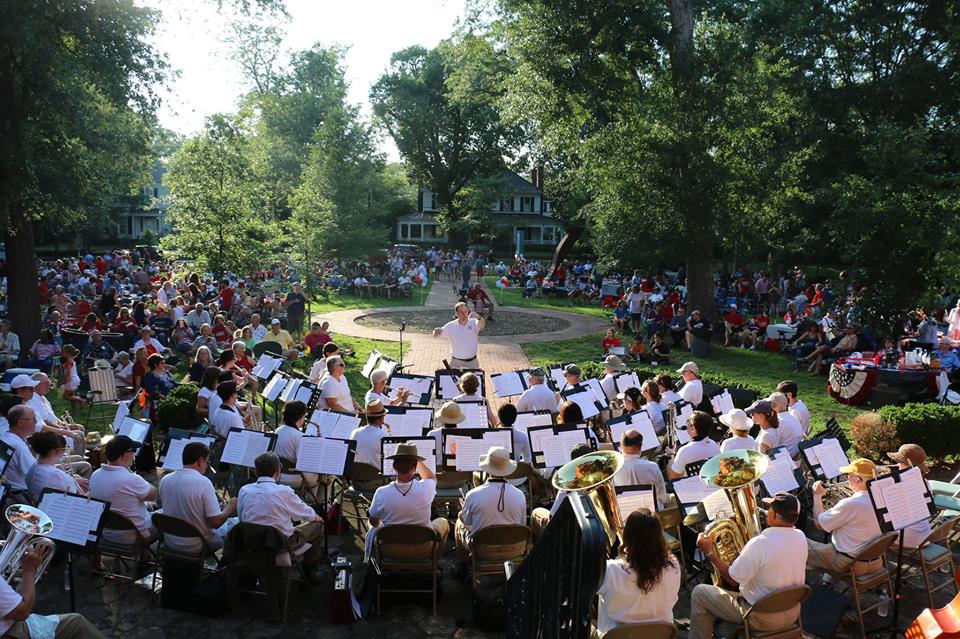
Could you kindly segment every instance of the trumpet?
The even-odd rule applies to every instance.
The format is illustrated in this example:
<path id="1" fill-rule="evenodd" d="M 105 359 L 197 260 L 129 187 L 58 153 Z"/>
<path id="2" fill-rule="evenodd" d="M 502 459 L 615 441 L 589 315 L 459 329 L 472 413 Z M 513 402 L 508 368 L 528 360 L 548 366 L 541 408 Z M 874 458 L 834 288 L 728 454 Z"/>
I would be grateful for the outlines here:
<path id="1" fill-rule="evenodd" d="M 53 542 L 45 536 L 53 530 L 53 523 L 47 515 L 38 509 L 24 504 L 13 504 L 6 509 L 5 516 L 12 528 L 0 551 L 0 577 L 16 590 L 22 580 L 22 572 L 21 559 L 26 552 L 45 546 L 49 549 L 37 570 L 36 583 L 39 581 L 53 557 L 55 546 Z"/>

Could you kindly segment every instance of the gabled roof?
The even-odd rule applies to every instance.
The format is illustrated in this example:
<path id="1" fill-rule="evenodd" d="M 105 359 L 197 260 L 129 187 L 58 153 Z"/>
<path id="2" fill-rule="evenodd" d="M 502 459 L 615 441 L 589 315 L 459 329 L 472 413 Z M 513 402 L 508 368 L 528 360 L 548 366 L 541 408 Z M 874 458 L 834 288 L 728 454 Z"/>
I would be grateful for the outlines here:
<path id="1" fill-rule="evenodd" d="M 504 177 L 507 183 L 507 192 L 511 193 L 527 195 L 543 194 L 543 190 L 537 187 L 528 180 L 511 170 L 508 169 L 504 171 Z"/>

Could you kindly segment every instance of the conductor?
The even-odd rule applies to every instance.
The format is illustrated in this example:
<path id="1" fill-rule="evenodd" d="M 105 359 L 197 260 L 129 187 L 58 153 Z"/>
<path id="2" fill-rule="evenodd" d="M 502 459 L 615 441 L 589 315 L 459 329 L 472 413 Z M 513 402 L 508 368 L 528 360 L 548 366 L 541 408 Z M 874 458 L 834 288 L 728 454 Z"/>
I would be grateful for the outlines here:
<path id="1" fill-rule="evenodd" d="M 452 320 L 441 327 L 435 328 L 433 332 L 434 337 L 446 337 L 450 343 L 450 364 L 451 368 L 468 369 L 474 369 L 479 368 L 477 358 L 479 332 L 485 328 L 486 320 L 475 312 L 468 312 L 466 303 L 460 302 L 455 305 L 456 320 Z"/>

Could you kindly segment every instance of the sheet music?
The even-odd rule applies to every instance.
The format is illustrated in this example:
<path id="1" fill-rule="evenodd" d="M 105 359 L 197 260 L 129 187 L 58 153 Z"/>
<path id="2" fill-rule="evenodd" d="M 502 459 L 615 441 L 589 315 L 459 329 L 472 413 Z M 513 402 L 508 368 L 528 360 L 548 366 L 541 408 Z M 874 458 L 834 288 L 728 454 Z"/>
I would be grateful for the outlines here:
<path id="1" fill-rule="evenodd" d="M 353 430 L 359 427 L 361 419 L 357 416 L 352 414 L 346 414 L 324 409 L 318 409 L 313 411 L 308 421 L 316 425 L 319 430 L 319 434 L 326 438 L 343 439 L 349 439 Z"/>
<path id="2" fill-rule="evenodd" d="M 629 388 L 641 388 L 641 383 L 635 371 L 629 371 L 631 372 L 622 373 L 615 376 L 614 381 L 615 387 L 618 393 L 622 393 Z"/>
<path id="3" fill-rule="evenodd" d="M 303 380 L 296 378 L 289 378 L 289 379 L 279 397 L 280 401 L 287 403 L 291 402 L 295 398 L 297 391 L 298 391 Z"/>
<path id="4" fill-rule="evenodd" d="M 901 530 L 911 525 L 929 518 L 931 514 L 927 495 L 929 491 L 919 468 L 913 467 L 899 472 L 900 481 L 891 483 L 882 481 L 884 478 L 870 482 L 870 490 L 879 509 L 881 502 L 886 509 L 884 517 L 891 525 L 894 530 Z M 878 494 L 881 498 L 877 499 Z"/>
<path id="5" fill-rule="evenodd" d="M 585 389 L 578 392 L 568 394 L 564 399 L 576 403 L 580 408 L 584 419 L 589 419 L 599 414 L 599 410 L 596 404 L 596 396 L 593 391 L 588 388 L 583 388 Z"/>
<path id="6" fill-rule="evenodd" d="M 598 379 L 588 379 L 581 382 L 581 383 L 588 388 L 593 395 L 595 401 L 599 402 L 601 407 L 605 408 L 609 406 L 609 402 Z M 584 419 L 588 418 L 585 414 Z"/>
<path id="7" fill-rule="evenodd" d="M 381 370 L 385 372 L 388 380 L 393 375 L 398 365 L 398 362 L 388 357 L 381 355 L 381 358 L 374 370 Z"/>
<path id="8" fill-rule="evenodd" d="M 677 425 L 682 424 L 685 428 L 694 411 L 694 407 L 687 402 L 683 402 L 682 405 L 678 405 Z"/>
<path id="9" fill-rule="evenodd" d="M 439 386 L 440 398 L 444 400 L 451 400 L 455 397 L 460 394 L 460 390 L 456 386 L 451 376 L 444 371 L 439 373 Z"/>
<path id="10" fill-rule="evenodd" d="M 571 457 L 570 453 L 570 449 L 565 447 L 563 442 L 559 436 L 552 435 L 548 437 L 542 438 L 540 444 L 541 448 L 536 450 L 542 450 L 544 463 L 546 467 L 559 467 L 570 461 Z"/>
<path id="11" fill-rule="evenodd" d="M 48 515 L 53 523 L 53 529 L 47 536 L 53 539 L 79 546 L 86 546 L 89 540 L 96 541 L 96 533 L 104 508 L 104 502 L 75 495 L 69 495 L 58 492 L 49 492 L 44 494 L 38 508 Z"/>
<path id="12" fill-rule="evenodd" d="M 479 458 L 481 454 L 485 454 L 489 448 L 486 444 L 483 439 L 462 438 L 457 442 L 455 468 L 458 471 L 479 471 Z"/>
<path id="13" fill-rule="evenodd" d="M 255 377 L 262 380 L 269 378 L 272 373 L 281 367 L 285 360 L 282 358 L 275 358 L 267 353 L 263 353 L 260 357 L 252 372 Z"/>
<path id="14" fill-rule="evenodd" d="M 674 480 L 672 484 L 673 489 L 680 503 L 687 506 L 695 504 L 705 499 L 715 492 L 715 488 L 707 485 L 697 476 Z"/>
<path id="15" fill-rule="evenodd" d="M 494 391 L 497 396 L 502 398 L 512 396 L 521 395 L 529 384 L 529 371 L 511 371 L 506 373 L 495 374 L 491 376 L 491 380 L 494 386 Z"/>
<path id="16" fill-rule="evenodd" d="M 681 445 L 684 445 L 692 440 L 686 428 L 686 421 L 682 425 L 678 417 L 675 430 L 677 442 Z"/>
<path id="17" fill-rule="evenodd" d="M 309 382 L 302 382 L 293 401 L 300 401 L 307 405 L 310 404 L 318 390 L 317 386 Z"/>
<path id="18" fill-rule="evenodd" d="M 323 439 L 322 444 L 321 459 L 316 471 L 317 473 L 337 476 L 343 475 L 349 450 L 349 445 L 346 441 L 342 441 L 337 439 Z"/>
<path id="19" fill-rule="evenodd" d="M 399 374 L 394 374 L 390 380 L 389 385 L 394 388 L 405 388 L 411 392 L 409 399 L 410 403 L 421 404 L 427 404 L 431 403 L 434 381 L 433 377 L 426 376 Z"/>
<path id="20" fill-rule="evenodd" d="M 702 501 L 708 521 L 714 521 L 721 512 L 729 517 L 733 515 L 733 510 L 725 491 L 722 488 L 713 492 L 705 498 Z"/>
<path id="21" fill-rule="evenodd" d="M 486 453 L 490 447 L 497 446 L 503 447 L 509 451 L 512 459 L 513 457 L 513 440 L 512 431 L 508 430 L 494 429 L 483 434 L 483 440 L 485 448 L 482 452 Z"/>
<path id="22" fill-rule="evenodd" d="M 276 373 L 269 381 L 261 393 L 264 398 L 268 401 L 276 401 L 285 387 L 287 382 L 287 377 L 280 373 Z"/>
<path id="23" fill-rule="evenodd" d="M 787 450 L 778 448 L 769 462 L 767 471 L 761 477 L 762 484 L 768 495 L 773 495 L 781 491 L 790 492 L 799 488 L 794 472 L 795 468 L 794 462 Z"/>
<path id="24" fill-rule="evenodd" d="M 476 428 L 485 429 L 489 427 L 486 405 L 480 402 L 464 402 L 458 404 L 466 419 L 457 426 L 463 428 Z"/>
<path id="25" fill-rule="evenodd" d="M 419 456 L 424 458 L 424 464 L 432 471 L 436 474 L 436 439 L 433 437 L 421 437 L 419 438 L 410 438 L 403 442 L 382 442 L 382 474 L 385 476 L 395 476 L 396 472 L 386 458 L 394 454 L 399 443 L 403 443 L 412 444 L 416 446 Z"/>
<path id="26" fill-rule="evenodd" d="M 227 440 L 220 459 L 224 462 L 253 468 L 256 457 L 270 449 L 271 437 L 263 433 L 249 430 L 232 430 L 228 433 Z"/>
<path id="27" fill-rule="evenodd" d="M 649 415 L 644 409 L 607 422 L 615 446 L 619 446 L 619 442 L 626 431 L 632 429 L 638 430 L 643 437 L 642 450 L 645 451 L 654 449 L 659 447 L 660 443 Z"/>
<path id="28" fill-rule="evenodd" d="M 426 430 L 429 430 L 433 419 L 433 412 L 431 408 L 415 407 L 387 407 L 388 415 L 385 421 L 390 427 L 390 436 L 417 437 L 422 436 Z"/>
<path id="29" fill-rule="evenodd" d="M 127 401 L 120 401 L 117 406 L 117 407 L 114 419 L 112 423 L 112 429 L 114 433 L 117 433 L 121 423 L 130 413 L 129 406 Z"/>
<path id="30" fill-rule="evenodd" d="M 567 383 L 564 375 L 565 365 L 559 365 L 561 366 L 549 367 L 548 373 L 555 387 L 558 392 L 563 390 Z"/>
<path id="31" fill-rule="evenodd" d="M 732 397 L 728 389 L 724 389 L 724 391 L 718 395 L 711 398 L 711 404 L 716 414 L 725 414 L 735 409 Z"/>
<path id="32" fill-rule="evenodd" d="M 370 354 L 361 371 L 361 375 L 366 379 L 368 379 L 373 371 L 376 367 L 381 355 L 377 349 L 373 349 Z"/>
<path id="33" fill-rule="evenodd" d="M 209 437 L 193 437 L 187 438 L 170 439 L 163 463 L 162 468 L 170 470 L 178 470 L 182 468 L 182 458 L 183 450 L 188 444 L 198 442 L 205 444 L 209 449 L 215 442 L 217 438 Z"/>
<path id="34" fill-rule="evenodd" d="M 142 444 L 144 441 L 150 428 L 150 424 L 127 416 L 121 421 L 119 429 L 117 431 L 117 435 L 125 435 L 133 440 Z"/>
<path id="35" fill-rule="evenodd" d="M 818 444 L 809 449 L 813 451 L 816 457 L 816 461 L 820 466 L 823 473 L 826 479 L 832 479 L 842 475 L 840 468 L 849 464 L 849 460 L 839 444 L 838 440 L 830 438 L 825 438 Z"/>
<path id="36" fill-rule="evenodd" d="M 513 426 L 514 430 L 521 433 L 526 434 L 527 430 L 532 427 L 543 426 L 552 426 L 553 422 L 551 411 L 530 411 L 528 412 L 521 412 L 517 414 L 517 418 Z"/>
<path id="37" fill-rule="evenodd" d="M 644 490 L 630 490 L 622 492 L 618 491 L 616 497 L 620 511 L 621 517 L 625 523 L 628 516 L 635 511 L 642 509 L 646 509 L 652 513 L 656 512 L 656 503 L 655 492 L 652 488 Z"/>

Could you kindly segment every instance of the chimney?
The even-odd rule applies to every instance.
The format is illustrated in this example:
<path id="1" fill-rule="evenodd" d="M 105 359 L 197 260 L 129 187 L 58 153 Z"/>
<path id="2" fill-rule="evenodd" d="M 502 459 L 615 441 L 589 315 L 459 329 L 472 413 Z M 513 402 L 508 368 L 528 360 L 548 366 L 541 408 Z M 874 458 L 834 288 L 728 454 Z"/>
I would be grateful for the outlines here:
<path id="1" fill-rule="evenodd" d="M 539 188 L 538 180 L 539 176 L 538 168 L 534 168 L 531 172 L 531 176 L 530 181 L 534 186 Z"/>
<path id="2" fill-rule="evenodd" d="M 423 192 L 422 188 L 418 188 L 418 194 L 417 211 L 421 213 L 423 212 Z"/>

